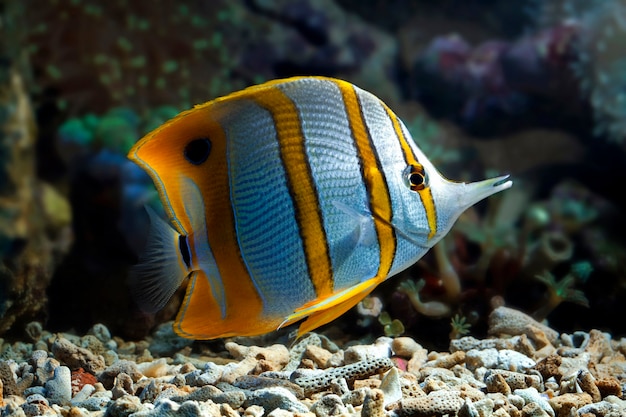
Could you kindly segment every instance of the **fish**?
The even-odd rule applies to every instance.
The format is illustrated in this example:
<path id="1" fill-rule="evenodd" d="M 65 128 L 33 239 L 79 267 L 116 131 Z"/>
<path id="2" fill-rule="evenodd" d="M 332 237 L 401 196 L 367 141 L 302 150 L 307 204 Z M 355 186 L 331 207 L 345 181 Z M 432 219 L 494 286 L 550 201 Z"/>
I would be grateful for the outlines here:
<path id="1" fill-rule="evenodd" d="M 200 340 L 265 334 L 300 321 L 298 336 L 336 319 L 373 291 L 381 282 L 413 265 L 447 233 L 462 212 L 479 201 L 512 185 L 507 175 L 470 183 L 449 181 L 441 175 L 418 146 L 399 117 L 378 97 L 346 81 L 318 76 L 280 79 L 253 86 L 193 107 L 148 133 L 132 147 L 127 156 L 149 174 L 157 189 L 168 220 L 164 220 L 149 209 L 151 225 L 144 251 L 131 274 L 130 286 L 140 308 L 150 313 L 162 309 L 181 285 L 186 284 L 186 292 L 173 326 L 176 333 L 182 337 Z"/>

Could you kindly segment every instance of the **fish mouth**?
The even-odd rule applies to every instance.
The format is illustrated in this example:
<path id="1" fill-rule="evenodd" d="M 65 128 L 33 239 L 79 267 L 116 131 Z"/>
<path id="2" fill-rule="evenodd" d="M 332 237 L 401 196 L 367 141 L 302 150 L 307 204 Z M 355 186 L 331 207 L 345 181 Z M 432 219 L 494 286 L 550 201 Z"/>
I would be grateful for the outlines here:
<path id="1" fill-rule="evenodd" d="M 511 187 L 513 183 L 510 179 L 510 175 L 505 175 L 471 183 L 463 183 L 464 191 L 461 195 L 459 201 L 461 206 L 465 209 L 490 196 Z"/>

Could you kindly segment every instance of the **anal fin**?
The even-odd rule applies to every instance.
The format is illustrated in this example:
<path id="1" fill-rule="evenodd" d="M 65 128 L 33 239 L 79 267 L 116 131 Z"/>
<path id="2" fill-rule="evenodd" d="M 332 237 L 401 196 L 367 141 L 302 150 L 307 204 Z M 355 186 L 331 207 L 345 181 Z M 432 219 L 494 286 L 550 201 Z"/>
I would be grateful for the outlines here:
<path id="1" fill-rule="evenodd" d="M 308 317 L 300 326 L 298 330 L 298 337 L 323 325 L 337 318 L 349 310 L 376 288 L 377 285 L 385 279 L 375 277 L 348 288 L 321 300 L 317 299 L 310 302 L 298 309 L 292 314 L 287 317 L 281 326 L 288 325 L 293 323 L 305 317 Z"/>

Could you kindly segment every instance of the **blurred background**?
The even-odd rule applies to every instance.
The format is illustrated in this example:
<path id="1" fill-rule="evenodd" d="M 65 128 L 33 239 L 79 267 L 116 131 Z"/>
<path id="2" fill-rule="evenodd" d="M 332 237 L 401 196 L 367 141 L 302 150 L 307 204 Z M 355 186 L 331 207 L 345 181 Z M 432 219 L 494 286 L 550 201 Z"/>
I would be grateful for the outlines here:
<path id="1" fill-rule="evenodd" d="M 158 198 L 149 178 L 124 155 L 139 137 L 190 106 L 270 79 L 300 75 L 324 75 L 345 79 L 379 96 L 402 118 L 418 144 L 446 177 L 467 181 L 511 173 L 515 186 L 466 212 L 446 239 L 411 269 L 382 285 L 356 309 L 329 326 L 354 336 L 407 334 L 439 344 L 464 334 L 484 335 L 488 313 L 498 304 L 518 308 L 562 331 L 600 329 L 622 336 L 626 331 L 625 187 L 626 183 L 626 0 L 440 0 L 410 0 L 176 1 L 0 0 L 0 337 L 20 338 L 27 323 L 38 319 L 47 329 L 84 331 L 100 321 L 121 337 L 141 339 L 159 323 L 173 318 L 180 302 L 180 294 L 157 316 L 140 313 L 130 296 L 126 283 L 128 269 L 136 260 L 147 230 L 146 204 L 159 209 Z"/>

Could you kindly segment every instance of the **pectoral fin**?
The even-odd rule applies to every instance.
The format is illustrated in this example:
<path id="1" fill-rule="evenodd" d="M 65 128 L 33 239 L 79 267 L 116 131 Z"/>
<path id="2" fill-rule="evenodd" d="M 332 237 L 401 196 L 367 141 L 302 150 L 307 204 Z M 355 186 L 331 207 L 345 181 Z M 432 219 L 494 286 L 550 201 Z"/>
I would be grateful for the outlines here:
<path id="1" fill-rule="evenodd" d="M 287 317 L 281 326 L 289 325 L 305 317 L 309 316 L 300 326 L 298 330 L 298 337 L 337 318 L 354 306 L 371 292 L 385 278 L 374 277 L 361 283 L 334 294 L 327 298 L 314 300 L 306 304 Z"/>
<path id="2" fill-rule="evenodd" d="M 146 205 L 146 210 L 150 219 L 151 227 L 144 252 L 140 258 L 140 262 L 130 270 L 129 286 L 139 307 L 145 312 L 153 313 L 158 311 L 164 307 L 189 274 L 188 255 L 181 249 L 187 247 L 187 238 L 181 235 L 155 213 L 150 207 Z"/>

